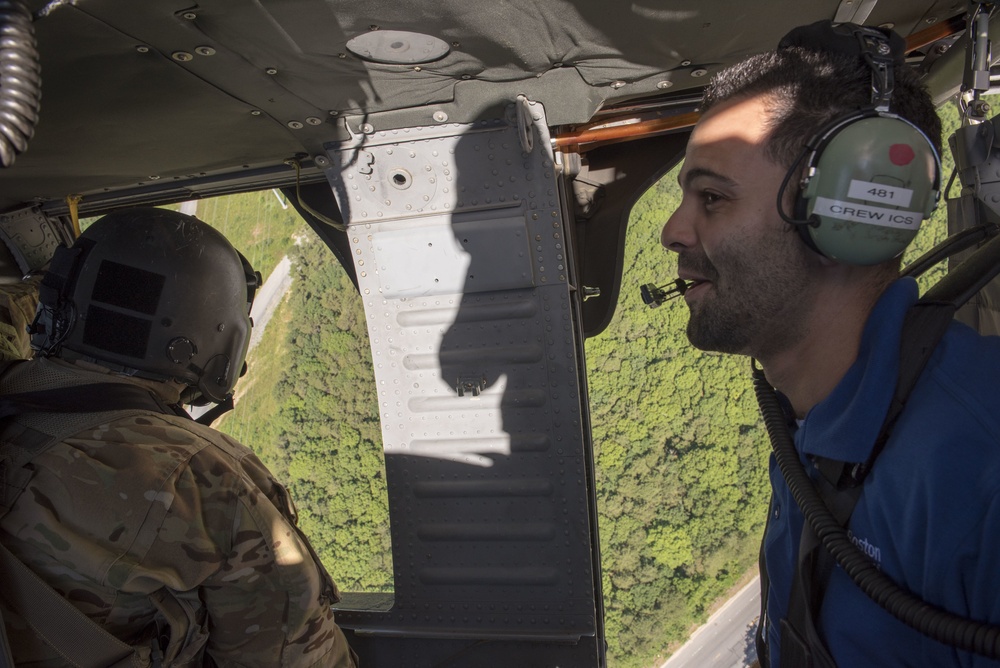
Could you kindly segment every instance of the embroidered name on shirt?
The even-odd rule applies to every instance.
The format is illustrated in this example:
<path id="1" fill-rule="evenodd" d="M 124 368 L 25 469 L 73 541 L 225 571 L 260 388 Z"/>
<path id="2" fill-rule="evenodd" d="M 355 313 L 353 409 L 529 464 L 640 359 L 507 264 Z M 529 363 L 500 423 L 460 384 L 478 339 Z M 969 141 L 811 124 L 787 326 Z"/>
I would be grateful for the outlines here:
<path id="1" fill-rule="evenodd" d="M 871 543 L 866 539 L 861 539 L 854 535 L 852 531 L 848 530 L 847 534 L 852 543 L 867 556 L 875 565 L 881 571 L 881 549 Z"/>

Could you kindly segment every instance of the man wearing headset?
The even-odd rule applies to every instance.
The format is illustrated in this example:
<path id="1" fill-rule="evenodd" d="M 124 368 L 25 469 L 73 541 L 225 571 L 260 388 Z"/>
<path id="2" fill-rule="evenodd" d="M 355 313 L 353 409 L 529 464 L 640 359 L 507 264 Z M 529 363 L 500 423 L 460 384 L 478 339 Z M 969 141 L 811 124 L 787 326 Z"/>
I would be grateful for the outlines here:
<path id="1" fill-rule="evenodd" d="M 350 668 L 356 665 L 331 609 L 339 593 L 296 524 L 296 515 L 286 490 L 247 447 L 181 414 L 180 403 L 227 401 L 243 367 L 251 325 L 248 312 L 260 277 L 219 232 L 193 217 L 167 210 L 147 208 L 112 213 L 91 225 L 71 247 L 58 249 L 42 282 L 39 310 L 31 327 L 32 361 L 11 361 L 23 356 L 24 284 L 2 285 L 9 324 L 21 324 L 4 331 L 0 398 L 8 417 L 0 422 L 0 554 L 3 558 L 0 606 L 15 663 L 35 666 L 124 665 L 185 666 L 316 666 Z M 31 605 L 46 596 L 45 585 L 98 626 L 78 615 Z M 87 630 L 73 637 L 68 627 L 81 621 Z M 76 654 L 99 645 L 100 656 Z M 96 641 L 102 628 L 111 641 Z M 28 584 L 34 573 L 45 584 Z"/>
<path id="2" fill-rule="evenodd" d="M 871 455 L 896 387 L 904 316 L 918 297 L 915 281 L 899 277 L 901 253 L 935 205 L 939 187 L 940 124 L 929 96 L 903 62 L 902 39 L 891 32 L 825 22 L 791 32 L 776 51 L 754 56 L 718 74 L 705 91 L 701 117 L 690 138 L 679 179 L 683 200 L 662 229 L 661 244 L 678 255 L 678 276 L 687 282 L 688 338 L 699 349 L 753 356 L 781 397 L 798 456 L 818 488 L 822 462 L 863 463 Z M 1000 624 L 1000 578 L 995 555 L 1000 552 L 1000 342 L 952 322 L 934 351 L 844 521 L 850 541 L 881 574 L 934 606 L 964 618 Z M 762 551 L 765 610 L 758 647 L 762 666 L 961 666 L 999 664 L 930 638 L 904 624 L 866 596 L 839 566 L 817 567 L 806 580 L 798 560 L 803 544 L 803 516 L 772 456 L 770 471 L 773 495 Z"/>

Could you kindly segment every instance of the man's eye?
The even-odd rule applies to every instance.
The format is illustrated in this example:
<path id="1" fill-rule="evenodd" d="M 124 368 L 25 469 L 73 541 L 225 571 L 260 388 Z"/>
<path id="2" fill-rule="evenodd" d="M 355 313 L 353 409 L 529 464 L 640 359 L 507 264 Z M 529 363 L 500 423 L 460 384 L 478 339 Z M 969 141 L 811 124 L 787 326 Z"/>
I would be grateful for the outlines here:
<path id="1" fill-rule="evenodd" d="M 724 198 L 719 194 L 714 192 L 708 191 L 702 191 L 701 195 L 702 201 L 705 206 L 711 206 L 719 202 Z"/>

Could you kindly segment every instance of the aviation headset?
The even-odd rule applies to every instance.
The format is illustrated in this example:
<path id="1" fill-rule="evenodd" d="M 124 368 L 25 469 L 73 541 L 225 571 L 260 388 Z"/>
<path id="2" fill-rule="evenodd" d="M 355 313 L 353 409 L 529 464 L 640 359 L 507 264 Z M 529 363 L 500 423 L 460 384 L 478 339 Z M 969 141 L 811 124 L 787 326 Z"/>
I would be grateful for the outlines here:
<path id="1" fill-rule="evenodd" d="M 834 26 L 826 21 L 793 30 L 779 43 L 779 51 L 792 45 L 814 49 L 817 42 L 828 50 L 860 55 L 872 70 L 872 105 L 838 118 L 826 125 L 806 143 L 806 148 L 790 168 L 777 194 L 778 210 L 785 222 L 795 225 L 806 244 L 815 251 L 838 262 L 855 265 L 875 265 L 900 255 L 918 232 L 922 220 L 930 216 L 940 198 L 940 157 L 927 135 L 909 121 L 888 111 L 894 85 L 893 66 L 903 62 L 903 39 L 890 31 L 849 24 Z M 784 193 L 791 179 L 802 174 L 791 218 L 784 210 Z"/>

